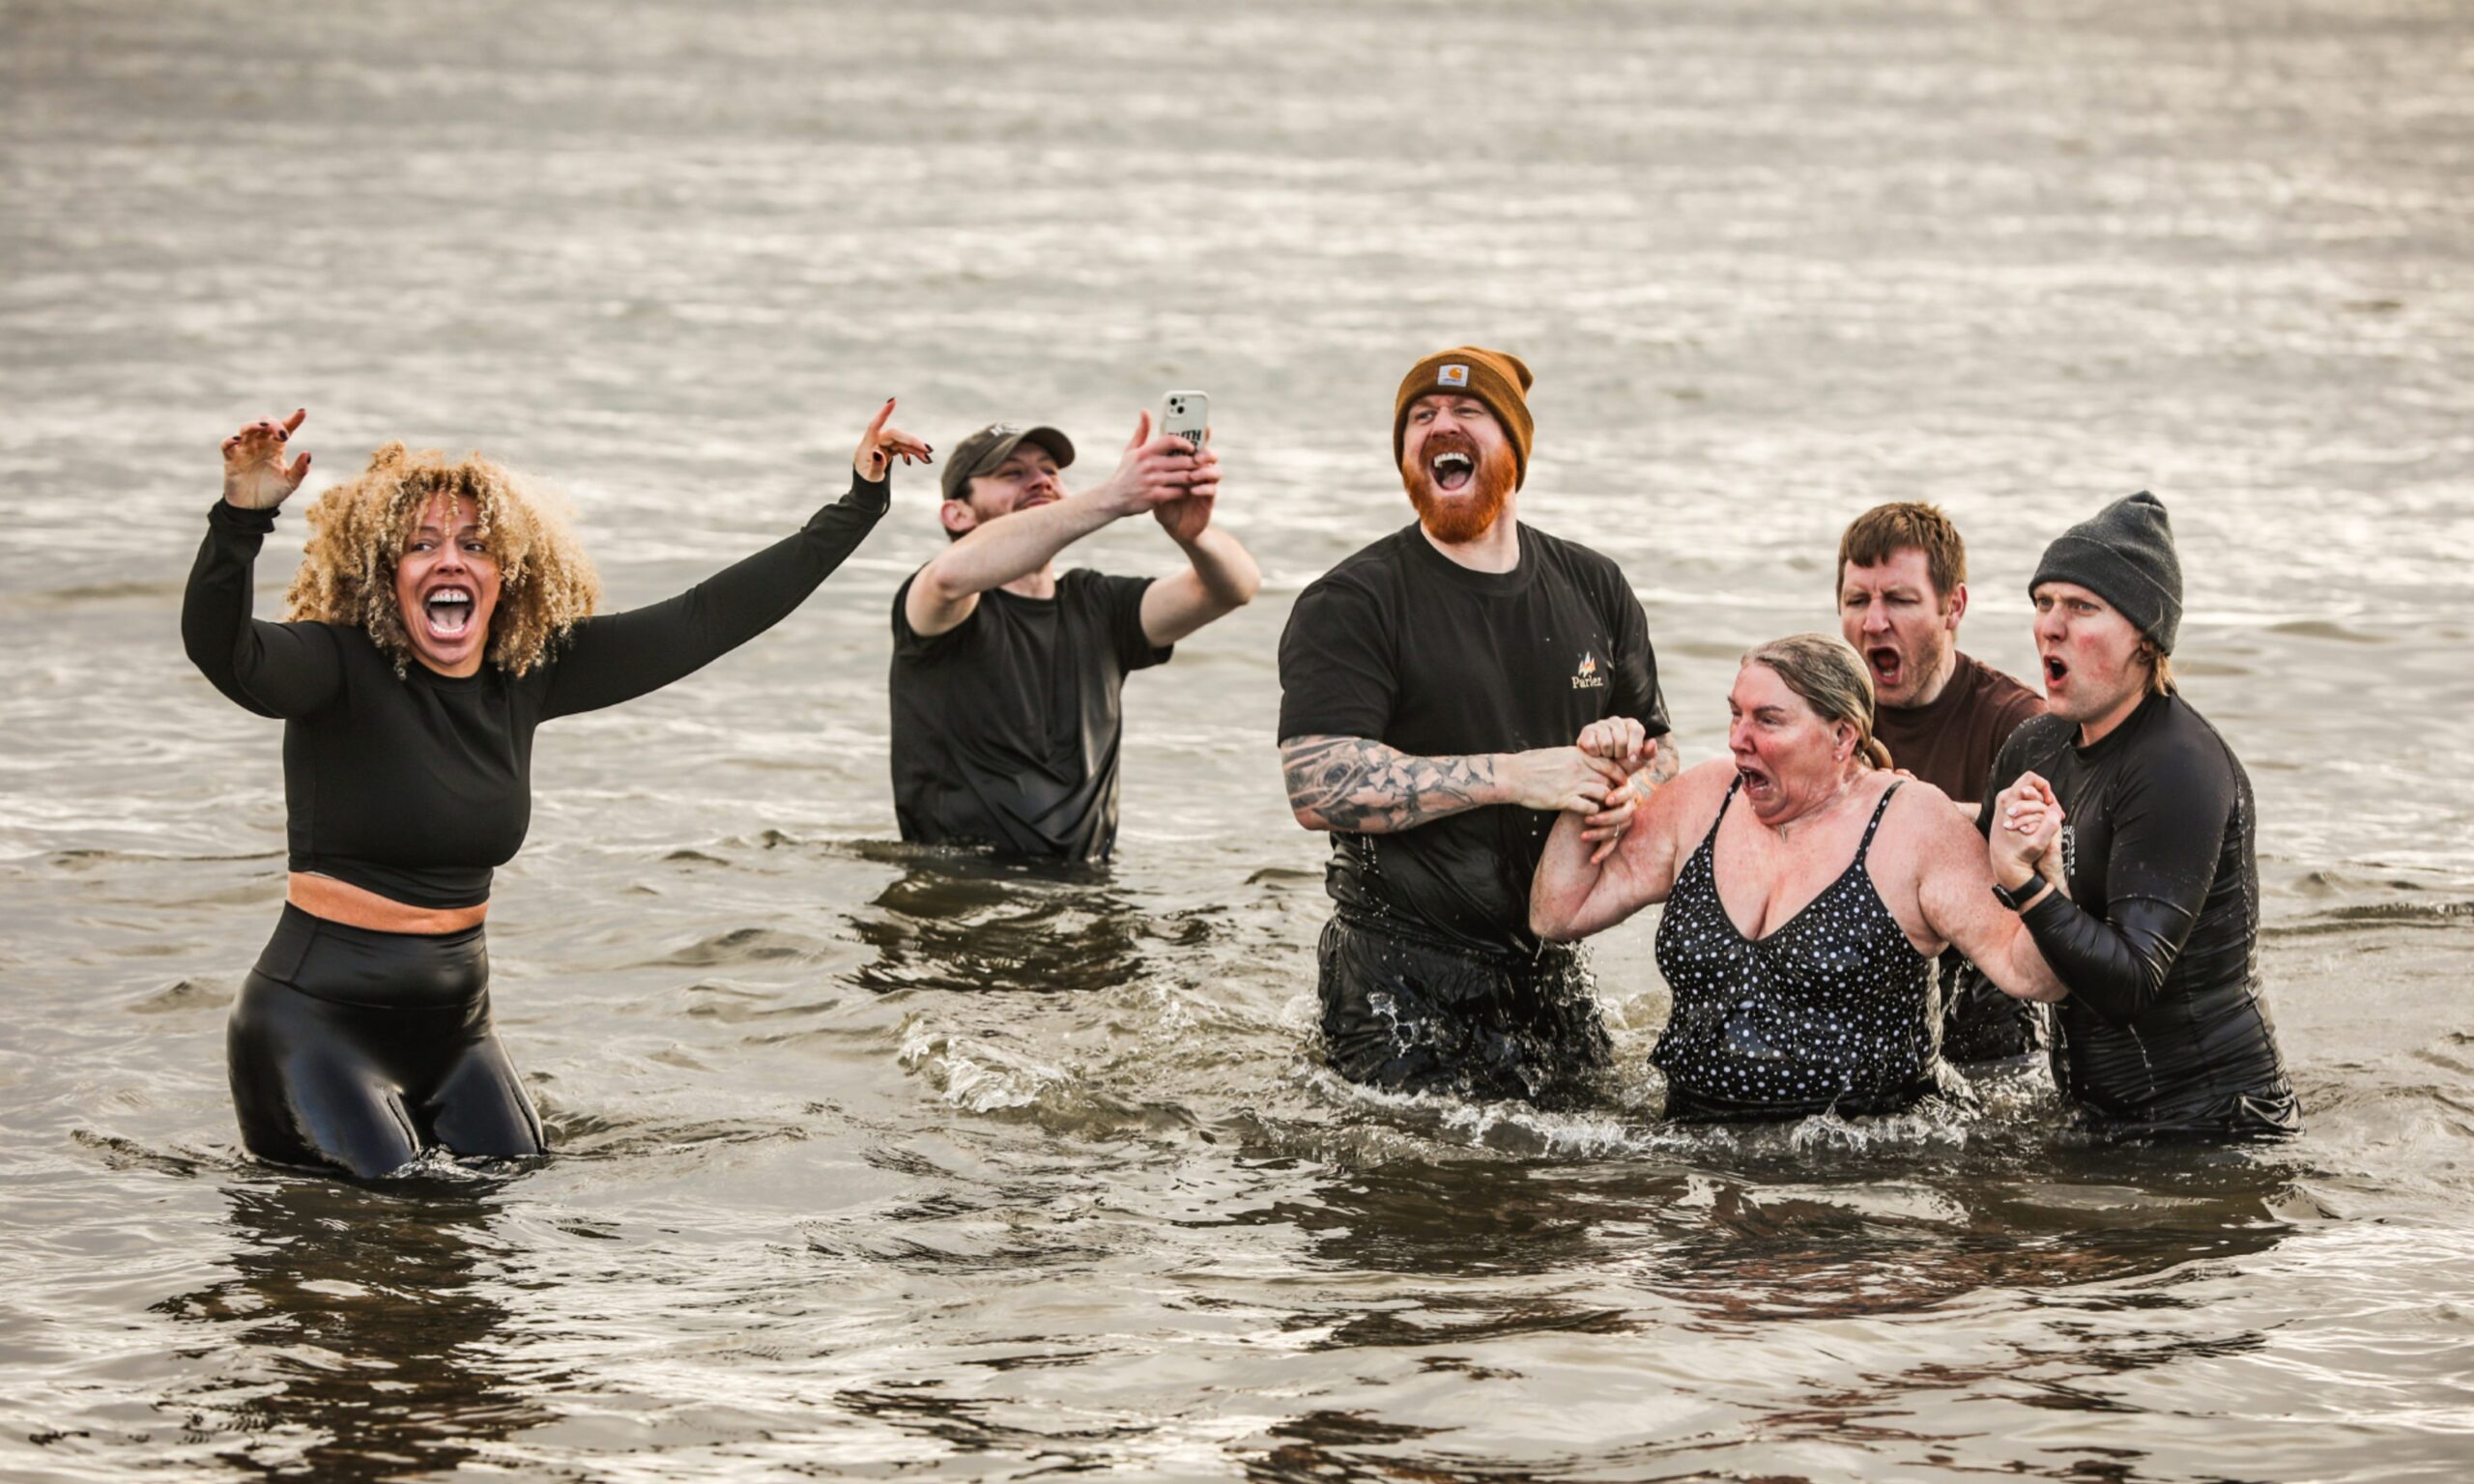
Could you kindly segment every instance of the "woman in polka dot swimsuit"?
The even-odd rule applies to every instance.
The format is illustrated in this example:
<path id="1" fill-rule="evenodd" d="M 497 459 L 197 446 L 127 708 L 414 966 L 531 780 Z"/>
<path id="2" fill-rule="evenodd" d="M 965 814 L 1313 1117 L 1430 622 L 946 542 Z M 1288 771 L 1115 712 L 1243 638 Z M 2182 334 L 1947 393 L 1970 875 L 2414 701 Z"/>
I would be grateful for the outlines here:
<path id="1" fill-rule="evenodd" d="M 1785 1119 L 1820 1112 L 1875 1113 L 1904 1109 L 1939 1084 L 1933 961 L 1953 941 L 2005 991 L 2028 999 L 2058 1000 L 2064 993 L 2015 914 L 1995 898 L 1987 845 L 1937 788 L 1890 774 L 1886 753 L 1873 737 L 1871 682 L 1857 657 L 1834 637 L 1800 634 L 1747 653 L 1731 695 L 1730 756 L 1689 770 L 1651 795 L 1619 838 L 1603 839 L 1575 814 L 1559 822 L 1533 884 L 1532 928 L 1544 938 L 1568 941 L 1601 930 L 1649 903 L 1666 902 L 1654 947 L 1675 1006 L 1652 1059 L 1668 1075 L 1670 1116 L 1705 1119 Z M 1641 745 L 1599 723 L 1579 744 L 1605 756 Z M 2058 811 L 2023 822 L 2041 842 L 2061 825 Z"/>

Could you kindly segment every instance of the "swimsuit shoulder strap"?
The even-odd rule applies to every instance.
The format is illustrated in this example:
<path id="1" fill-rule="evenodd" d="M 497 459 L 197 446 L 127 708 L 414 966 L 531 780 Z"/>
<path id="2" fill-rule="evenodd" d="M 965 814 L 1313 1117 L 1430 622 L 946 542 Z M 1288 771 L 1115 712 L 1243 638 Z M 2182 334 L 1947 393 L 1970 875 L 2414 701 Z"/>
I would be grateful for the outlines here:
<path id="1" fill-rule="evenodd" d="M 1854 864 L 1860 865 L 1865 861 L 1874 839 L 1890 800 L 1904 785 L 1904 780 L 1894 783 L 1886 789 L 1878 803 L 1860 842 Z"/>
<path id="2" fill-rule="evenodd" d="M 1740 772 L 1732 782 L 1719 810 L 1702 843 L 1702 848 L 1710 850 L 1713 853 L 1715 837 L 1727 812 L 1742 784 L 1742 776 Z"/>

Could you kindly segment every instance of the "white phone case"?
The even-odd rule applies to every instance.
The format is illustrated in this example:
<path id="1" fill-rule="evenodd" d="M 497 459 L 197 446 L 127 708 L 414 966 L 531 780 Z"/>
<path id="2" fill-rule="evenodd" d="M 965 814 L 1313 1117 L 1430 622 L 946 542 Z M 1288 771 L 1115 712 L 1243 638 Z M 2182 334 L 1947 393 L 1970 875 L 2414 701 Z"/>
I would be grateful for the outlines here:
<path id="1" fill-rule="evenodd" d="M 1196 390 L 1172 390 L 1165 394 L 1159 423 L 1160 433 L 1185 438 L 1198 449 L 1203 443 L 1208 427 L 1209 399 L 1206 393 Z"/>

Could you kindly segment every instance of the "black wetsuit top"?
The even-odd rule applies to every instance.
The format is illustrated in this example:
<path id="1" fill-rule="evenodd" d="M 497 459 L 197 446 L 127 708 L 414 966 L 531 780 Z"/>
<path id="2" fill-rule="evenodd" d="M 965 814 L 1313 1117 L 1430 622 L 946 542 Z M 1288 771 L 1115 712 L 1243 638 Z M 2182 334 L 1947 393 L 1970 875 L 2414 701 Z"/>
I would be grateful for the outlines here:
<path id="1" fill-rule="evenodd" d="M 1719 828 L 1741 785 L 1732 785 L 1708 834 L 1679 871 L 1655 930 L 1654 956 L 1673 995 L 1673 1010 L 1651 1059 L 1669 1078 L 1668 1116 L 1700 1120 L 1797 1118 L 1821 1112 L 1878 1113 L 1904 1110 L 1942 1084 L 1935 1043 L 1935 959 L 1917 952 L 1883 900 L 1867 870 L 1869 848 L 1899 784 L 1885 789 L 1846 870 L 1809 903 L 1759 940 L 1747 939 L 1728 914 L 1715 886 L 1714 853 Z"/>
<path id="2" fill-rule="evenodd" d="M 894 650 L 890 668 L 891 760 L 897 819 L 903 839 L 925 843 L 988 845 L 1002 854 L 1079 861 L 1107 859 L 1117 832 L 1124 681 L 1127 673 L 1167 662 L 1173 649 L 1152 643 L 1142 629 L 1140 606 L 1152 580 L 1075 569 L 1059 576 L 1052 599 L 1030 598 L 996 588 L 984 591 L 970 614 L 953 629 L 929 637 L 912 632 L 906 615 L 908 580 L 893 599 Z"/>
<path id="3" fill-rule="evenodd" d="M 271 623 L 250 618 L 253 562 L 274 516 L 216 501 L 187 589 L 181 625 L 188 656 L 218 691 L 255 714 L 283 719 L 289 870 L 324 874 L 413 906 L 456 909 L 487 900 L 493 869 L 513 857 L 530 824 L 529 770 L 534 728 L 542 721 L 615 704 L 665 686 L 762 632 L 793 611 L 865 536 L 887 506 L 888 485 L 855 479 L 849 494 L 819 511 L 801 530 L 666 602 L 578 621 L 539 665 L 519 678 L 487 662 L 472 677 L 446 678 L 413 661 L 402 669 L 360 628 L 325 622 Z"/>
<path id="4" fill-rule="evenodd" d="M 2115 1132 L 2287 1134 L 2299 1130 L 2299 1117 L 2258 975 L 2258 897 L 2253 791 L 2247 774 L 2218 732 L 2177 696 L 2149 698 L 2114 731 L 2090 748 L 2076 746 L 2076 725 L 2048 715 L 2024 722 L 2001 751 L 1985 796 L 1978 828 L 1991 829 L 1995 795 L 2031 769 L 2050 782 L 2066 813 L 2063 842 L 2071 897 L 2051 892 L 2024 916 L 2040 951 L 2070 993 L 2057 1009 L 2057 1080 L 2097 1122 Z"/>
<path id="5" fill-rule="evenodd" d="M 1299 595 L 1280 645 L 1280 741 L 1310 734 L 1368 738 L 1416 756 L 1447 756 L 1573 745 L 1585 726 L 1607 717 L 1632 717 L 1655 739 L 1670 731 L 1643 608 L 1617 564 L 1598 553 L 1521 524 L 1519 564 L 1508 574 L 1477 572 L 1453 563 L 1414 524 L 1346 557 Z M 1386 834 L 1332 830 L 1326 890 L 1343 911 L 1416 933 L 1465 954 L 1531 959 L 1540 948 L 1528 924 L 1530 886 L 1556 814 L 1491 805 Z"/>

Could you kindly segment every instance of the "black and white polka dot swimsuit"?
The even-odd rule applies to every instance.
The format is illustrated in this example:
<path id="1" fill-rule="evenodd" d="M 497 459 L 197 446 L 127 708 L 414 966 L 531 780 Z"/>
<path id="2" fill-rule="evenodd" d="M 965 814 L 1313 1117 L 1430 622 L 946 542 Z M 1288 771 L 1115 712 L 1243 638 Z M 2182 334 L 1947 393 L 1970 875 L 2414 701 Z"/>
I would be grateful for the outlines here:
<path id="1" fill-rule="evenodd" d="M 1669 1116 L 1698 1120 L 1790 1118 L 1820 1112 L 1875 1113 L 1905 1109 L 1940 1084 L 1933 1024 L 1937 999 L 1934 960 L 1917 953 L 1884 904 L 1865 870 L 1867 853 L 1897 784 L 1885 791 L 1846 871 L 1785 924 L 1757 942 L 1743 937 L 1722 905 L 1714 882 L 1714 846 L 1720 825 L 1741 784 L 1736 781 L 1707 837 L 1679 871 L 1655 936 L 1655 959 L 1673 993 L 1673 1013 L 1651 1058 L 1669 1079 Z"/>

